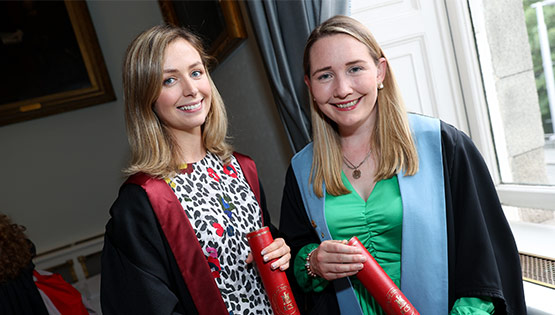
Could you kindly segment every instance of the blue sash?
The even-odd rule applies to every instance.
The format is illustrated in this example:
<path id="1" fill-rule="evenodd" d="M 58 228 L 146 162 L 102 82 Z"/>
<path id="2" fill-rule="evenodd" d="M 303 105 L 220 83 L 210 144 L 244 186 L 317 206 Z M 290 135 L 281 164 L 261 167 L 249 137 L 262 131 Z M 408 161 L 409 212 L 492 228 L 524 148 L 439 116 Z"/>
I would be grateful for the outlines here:
<path id="1" fill-rule="evenodd" d="M 403 224 L 401 266 L 401 291 L 421 314 L 448 314 L 448 280 L 446 220 L 445 199 L 441 145 L 440 122 L 436 119 L 418 115 L 408 115 L 419 157 L 419 172 L 412 176 L 397 175 L 403 204 Z M 313 226 L 321 241 L 330 240 L 331 236 L 325 218 L 325 198 L 317 198 L 309 182 L 313 151 L 311 143 L 293 157 L 292 165 L 309 219 L 314 222 Z M 348 277 L 333 281 L 342 314 L 363 314 Z M 323 190 L 325 196 L 325 184 Z"/>

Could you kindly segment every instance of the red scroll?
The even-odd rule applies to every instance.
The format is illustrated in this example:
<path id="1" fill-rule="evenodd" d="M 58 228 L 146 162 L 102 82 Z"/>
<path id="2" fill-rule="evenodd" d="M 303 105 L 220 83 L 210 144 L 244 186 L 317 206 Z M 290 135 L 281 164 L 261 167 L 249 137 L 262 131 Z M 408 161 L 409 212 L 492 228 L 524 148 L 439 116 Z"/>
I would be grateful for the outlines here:
<path id="1" fill-rule="evenodd" d="M 363 265 L 363 269 L 358 272 L 356 276 L 361 282 L 382 308 L 388 315 L 420 315 L 414 307 L 394 283 L 362 244 L 356 236 L 353 236 L 348 243 L 361 249 L 363 255 L 367 258 Z"/>
<path id="2" fill-rule="evenodd" d="M 299 315 L 300 313 L 295 301 L 288 281 L 285 272 L 279 269 L 273 270 L 271 268 L 271 264 L 275 259 L 265 263 L 263 260 L 263 256 L 259 254 L 262 250 L 273 242 L 273 238 L 268 227 L 264 227 L 260 229 L 247 234 L 247 238 L 255 261 L 257 265 L 265 289 L 270 301 L 273 310 L 276 315 Z"/>

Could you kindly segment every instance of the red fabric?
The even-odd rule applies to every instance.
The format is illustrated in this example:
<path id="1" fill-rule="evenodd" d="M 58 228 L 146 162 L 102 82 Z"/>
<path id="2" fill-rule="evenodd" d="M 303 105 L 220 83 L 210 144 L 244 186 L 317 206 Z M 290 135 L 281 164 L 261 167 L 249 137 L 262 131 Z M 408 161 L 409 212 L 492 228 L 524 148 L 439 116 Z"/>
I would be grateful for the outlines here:
<path id="1" fill-rule="evenodd" d="M 68 314 L 69 315 L 87 315 L 89 314 L 84 305 L 82 299 L 80 292 L 68 283 L 58 274 L 42 275 L 34 270 L 33 274 L 36 279 L 35 283 L 39 290 L 40 290 L 50 299 L 57 309 L 62 315 Z"/>
<path id="2" fill-rule="evenodd" d="M 192 227 L 179 201 L 170 187 L 165 181 L 152 178 L 147 175 L 140 173 L 130 177 L 127 182 L 139 185 L 145 190 L 179 267 L 182 276 L 187 286 L 199 314 L 224 314 L 228 313 L 220 292 L 214 280 L 209 266 Z"/>

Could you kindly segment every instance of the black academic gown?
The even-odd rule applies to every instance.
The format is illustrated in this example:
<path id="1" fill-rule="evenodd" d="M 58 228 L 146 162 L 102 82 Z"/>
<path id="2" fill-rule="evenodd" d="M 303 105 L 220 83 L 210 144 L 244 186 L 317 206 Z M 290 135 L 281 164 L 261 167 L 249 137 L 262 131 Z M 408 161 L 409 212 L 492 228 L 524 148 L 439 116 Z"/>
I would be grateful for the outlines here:
<path id="1" fill-rule="evenodd" d="M 449 299 L 449 310 L 459 297 L 493 297 L 496 314 L 526 314 L 519 257 L 513 236 L 498 199 L 496 191 L 485 162 L 470 138 L 449 124 L 441 122 L 442 153 L 443 161 L 448 241 Z M 281 212 L 280 231 L 290 247 L 293 261 L 301 248 L 307 244 L 320 242 L 309 221 L 293 170 L 289 167 L 286 177 Z M 319 293 L 303 293 L 296 283 L 292 267 L 287 272 L 298 304 L 304 314 L 340 314 L 333 286 L 329 284 L 324 291 Z"/>
<path id="2" fill-rule="evenodd" d="M 30 261 L 27 266 L 21 270 L 20 274 L 15 278 L 4 282 L 0 282 L 0 314 L 5 315 L 48 315 L 47 309 L 34 282 L 33 277 L 34 264 Z"/>
<path id="3" fill-rule="evenodd" d="M 111 218 L 107 224 L 102 259 L 101 294 L 102 314 L 208 314 L 212 315 L 227 314 L 220 294 L 194 233 L 189 224 L 188 228 L 183 228 L 188 222 L 180 205 L 175 195 L 164 181 L 156 181 L 147 176 L 141 175 L 139 179 L 127 181 L 120 189 L 118 197 L 110 210 Z M 278 231 L 271 225 L 263 192 L 252 161 L 251 167 L 245 167 L 243 158 L 238 158 L 249 185 L 259 200 L 264 224 L 270 227 L 274 236 Z M 159 209 L 171 208 L 164 202 L 173 202 L 176 207 L 165 219 L 160 217 Z M 153 195 L 148 193 L 149 188 L 152 183 L 163 189 L 167 186 L 165 193 Z M 167 226 L 181 222 L 184 217 L 187 222 L 176 229 Z M 183 265 L 182 261 L 191 262 L 190 265 Z M 159 201 L 160 194 L 167 199 Z M 190 259 L 195 256 L 199 258 L 194 262 Z M 176 246 L 180 246 L 181 250 L 175 251 Z M 193 236 L 187 239 L 185 235 Z"/>

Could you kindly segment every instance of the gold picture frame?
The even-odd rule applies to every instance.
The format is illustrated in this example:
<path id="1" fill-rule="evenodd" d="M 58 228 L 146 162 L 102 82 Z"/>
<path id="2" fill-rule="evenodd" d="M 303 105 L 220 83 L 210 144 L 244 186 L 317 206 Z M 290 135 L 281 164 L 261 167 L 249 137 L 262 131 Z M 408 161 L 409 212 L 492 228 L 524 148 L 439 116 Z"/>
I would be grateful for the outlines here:
<path id="1" fill-rule="evenodd" d="M 243 40 L 247 38 L 247 34 L 239 5 L 236 0 L 207 0 L 201 1 L 159 0 L 158 2 L 165 22 L 169 24 L 188 28 L 201 37 L 204 41 L 207 47 L 207 53 L 220 62 L 226 58 Z"/>
<path id="2" fill-rule="evenodd" d="M 46 116 L 112 101 L 116 99 L 85 0 L 47 1 L 12 1 L 0 3 L 1 8 L 5 15 L 1 18 L 10 18 L 11 32 L 2 32 L 0 58 L 4 62 L 0 82 L 1 95 L 0 102 L 0 126 Z"/>

